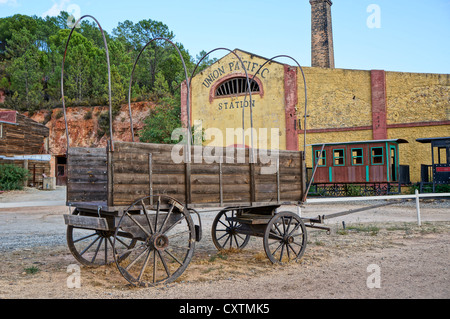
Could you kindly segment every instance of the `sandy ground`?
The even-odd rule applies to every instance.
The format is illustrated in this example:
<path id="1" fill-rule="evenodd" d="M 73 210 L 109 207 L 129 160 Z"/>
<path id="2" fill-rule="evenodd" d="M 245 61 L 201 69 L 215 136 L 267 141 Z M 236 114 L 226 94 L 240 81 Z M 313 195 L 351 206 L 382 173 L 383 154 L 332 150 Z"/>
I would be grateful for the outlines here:
<path id="1" fill-rule="evenodd" d="M 66 247 L 65 228 L 62 214 L 68 213 L 69 207 L 33 207 L 0 209 L 0 298 L 29 299 L 41 298 L 62 299 L 289 299 L 448 299 L 450 295 L 450 209 L 449 200 L 426 201 L 421 204 L 422 227 L 417 226 L 415 203 L 400 204 L 331 220 L 326 225 L 332 228 L 330 235 L 323 231 L 308 229 L 308 246 L 305 254 L 300 262 L 287 265 L 272 265 L 265 255 L 261 238 L 252 238 L 248 246 L 241 252 L 231 251 L 221 254 L 215 249 L 210 236 L 211 224 L 216 212 L 202 212 L 203 238 L 196 246 L 194 258 L 182 276 L 171 284 L 150 288 L 132 288 L 120 274 L 115 265 L 98 268 L 80 267 L 81 288 L 69 288 L 68 280 L 73 272 L 68 272 L 76 262 Z M 64 188 L 52 192 L 31 190 L 0 194 L 0 202 L 64 199 Z M 310 217 L 357 208 L 368 204 L 352 203 L 306 205 L 301 211 L 302 217 Z M 346 226 L 343 230 L 343 220 Z"/>

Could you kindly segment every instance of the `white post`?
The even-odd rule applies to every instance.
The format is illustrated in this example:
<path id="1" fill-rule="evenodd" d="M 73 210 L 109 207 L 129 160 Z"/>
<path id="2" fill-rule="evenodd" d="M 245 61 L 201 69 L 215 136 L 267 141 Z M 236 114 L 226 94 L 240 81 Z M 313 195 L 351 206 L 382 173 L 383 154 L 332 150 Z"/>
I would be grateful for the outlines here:
<path id="1" fill-rule="evenodd" d="M 420 207 L 419 203 L 420 203 L 419 191 L 417 189 L 415 190 L 416 202 L 417 218 L 418 222 L 418 226 L 421 226 L 421 220 L 420 211 Z"/>
<path id="2" fill-rule="evenodd" d="M 299 206 L 297 206 L 297 213 L 300 218 L 302 215 L 301 211 L 301 207 Z"/>

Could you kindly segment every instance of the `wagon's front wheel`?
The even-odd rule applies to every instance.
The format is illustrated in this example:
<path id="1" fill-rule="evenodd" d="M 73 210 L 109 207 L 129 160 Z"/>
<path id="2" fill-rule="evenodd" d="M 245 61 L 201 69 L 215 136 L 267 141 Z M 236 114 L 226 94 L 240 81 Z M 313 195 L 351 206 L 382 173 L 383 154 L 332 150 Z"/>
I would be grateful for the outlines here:
<path id="1" fill-rule="evenodd" d="M 127 259 L 116 259 L 117 266 L 124 278 L 133 285 L 144 287 L 173 282 L 183 273 L 192 259 L 195 247 L 195 227 L 189 212 L 181 203 L 174 199 L 163 195 L 156 195 L 140 199 L 133 203 L 124 213 L 117 224 L 116 235 L 120 232 L 130 232 L 139 243 L 128 251 L 129 255 Z M 114 244 L 117 242 L 115 237 Z"/>
<path id="2" fill-rule="evenodd" d="M 303 255 L 305 251 L 307 243 L 307 234 L 305 225 L 302 219 L 297 215 L 291 212 L 280 212 L 273 217 L 269 222 L 265 231 L 263 239 L 265 252 L 271 262 L 280 264 L 299 260 Z"/>

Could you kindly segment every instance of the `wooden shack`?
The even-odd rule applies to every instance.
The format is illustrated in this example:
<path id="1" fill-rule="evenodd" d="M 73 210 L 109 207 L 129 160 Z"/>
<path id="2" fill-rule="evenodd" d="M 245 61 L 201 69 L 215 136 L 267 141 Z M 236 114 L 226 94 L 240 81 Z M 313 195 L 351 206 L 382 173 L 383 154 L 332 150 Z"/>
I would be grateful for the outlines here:
<path id="1" fill-rule="evenodd" d="M 48 144 L 49 130 L 46 126 L 31 119 L 12 110 L 0 110 L 0 155 L 10 156 L 19 155 L 42 154 L 46 154 L 48 151 Z"/>
<path id="2" fill-rule="evenodd" d="M 38 187 L 43 185 L 43 176 L 50 176 L 50 156 L 40 156 L 48 153 L 48 144 L 49 130 L 46 126 L 35 121 L 13 110 L 0 110 L 0 164 L 13 164 L 17 166 L 27 168 L 30 172 L 30 177 L 26 186 Z"/>

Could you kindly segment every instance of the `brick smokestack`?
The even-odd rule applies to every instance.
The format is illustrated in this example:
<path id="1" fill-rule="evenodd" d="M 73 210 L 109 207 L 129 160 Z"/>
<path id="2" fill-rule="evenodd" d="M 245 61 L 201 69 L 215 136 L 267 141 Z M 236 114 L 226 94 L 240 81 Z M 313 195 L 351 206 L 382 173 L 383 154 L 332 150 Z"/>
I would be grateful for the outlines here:
<path id="1" fill-rule="evenodd" d="M 311 67 L 335 68 L 333 43 L 331 10 L 332 2 L 329 0 L 310 0 L 311 8 L 311 56 L 312 58 Z"/>

